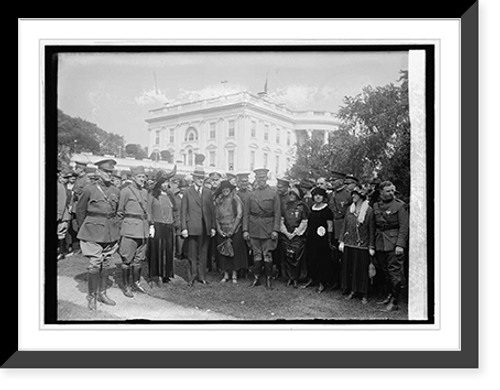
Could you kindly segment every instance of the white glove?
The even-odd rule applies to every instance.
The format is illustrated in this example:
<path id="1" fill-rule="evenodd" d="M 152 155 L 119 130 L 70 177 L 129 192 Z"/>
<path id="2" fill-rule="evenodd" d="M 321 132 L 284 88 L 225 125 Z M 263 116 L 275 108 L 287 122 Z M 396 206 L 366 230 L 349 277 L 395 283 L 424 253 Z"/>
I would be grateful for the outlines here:
<path id="1" fill-rule="evenodd" d="M 150 237 L 154 237 L 155 233 L 155 230 L 154 225 L 151 225 L 149 228 L 149 235 Z"/>
<path id="2" fill-rule="evenodd" d="M 186 229 L 184 230 L 182 230 L 181 234 L 183 238 L 187 238 L 188 236 L 188 230 Z"/>
<path id="3" fill-rule="evenodd" d="M 340 242 L 339 247 L 339 251 L 342 252 L 344 251 L 344 243 L 342 242 Z"/>

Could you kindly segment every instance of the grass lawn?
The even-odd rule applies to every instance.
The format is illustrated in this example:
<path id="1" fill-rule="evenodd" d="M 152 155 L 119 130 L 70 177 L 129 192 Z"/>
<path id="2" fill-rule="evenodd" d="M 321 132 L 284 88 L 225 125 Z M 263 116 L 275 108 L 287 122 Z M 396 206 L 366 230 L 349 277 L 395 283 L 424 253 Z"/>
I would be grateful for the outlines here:
<path id="1" fill-rule="evenodd" d="M 187 275 L 186 262 L 175 260 L 175 277 L 171 282 L 159 287 L 155 285 L 150 288 L 143 279 L 143 284 L 146 288 L 149 295 L 172 302 L 183 307 L 215 312 L 234 317 L 242 321 L 274 321 L 279 320 L 299 322 L 305 321 L 338 320 L 343 321 L 358 320 L 381 321 L 390 320 L 403 321 L 407 319 L 407 299 L 404 293 L 398 311 L 388 313 L 380 311 L 382 307 L 375 303 L 384 297 L 377 295 L 371 295 L 367 304 L 363 305 L 359 299 L 347 300 L 339 290 L 328 291 L 318 294 L 315 287 L 293 289 L 283 280 L 273 280 L 274 289 L 270 291 L 265 288 L 264 276 L 261 279 L 262 285 L 254 288 L 249 288 L 253 276 L 249 275 L 249 279 L 241 278 L 236 285 L 231 282 L 220 284 L 221 276 L 217 271 L 208 272 L 207 280 L 211 283 L 207 286 L 196 282 L 193 288 L 189 288 L 186 283 Z M 79 295 L 86 290 L 84 281 L 87 263 L 86 259 L 80 255 L 74 255 L 58 263 L 58 271 L 59 275 L 73 278 L 79 281 Z M 116 254 L 114 260 L 116 265 L 114 279 L 114 285 L 119 284 L 120 266 L 120 259 Z M 145 268 L 143 275 L 148 272 Z M 71 306 L 66 309 L 71 310 Z"/>

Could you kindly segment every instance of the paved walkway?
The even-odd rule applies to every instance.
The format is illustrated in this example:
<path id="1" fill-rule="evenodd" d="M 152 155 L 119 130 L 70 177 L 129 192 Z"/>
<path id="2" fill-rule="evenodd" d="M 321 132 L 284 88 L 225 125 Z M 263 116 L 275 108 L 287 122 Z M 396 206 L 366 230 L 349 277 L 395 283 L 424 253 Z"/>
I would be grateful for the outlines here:
<path id="1" fill-rule="evenodd" d="M 193 308 L 187 308 L 177 305 L 166 300 L 153 297 L 147 294 L 140 293 L 136 293 L 134 298 L 127 298 L 117 286 L 113 285 L 107 293 L 110 298 L 117 302 L 117 306 L 110 306 L 98 303 L 97 311 L 101 312 L 99 316 L 101 320 L 106 318 L 118 321 L 128 320 L 177 321 L 235 320 L 236 318 L 209 311 L 204 311 Z M 76 310 L 71 310 L 69 314 L 65 315 L 60 312 L 60 317 L 66 317 L 68 318 L 57 318 L 63 321 L 68 320 L 73 321 L 88 320 L 90 312 L 87 307 L 86 293 L 81 292 L 77 287 L 78 283 L 75 279 L 65 276 L 58 276 L 58 300 L 60 305 L 69 303 L 72 307 L 76 307 Z"/>

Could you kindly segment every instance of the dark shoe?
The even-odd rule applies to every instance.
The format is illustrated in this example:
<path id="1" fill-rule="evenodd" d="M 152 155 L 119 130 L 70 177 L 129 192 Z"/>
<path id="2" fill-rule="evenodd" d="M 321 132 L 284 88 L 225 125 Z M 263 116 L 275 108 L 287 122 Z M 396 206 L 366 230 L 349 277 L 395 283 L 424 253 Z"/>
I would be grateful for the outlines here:
<path id="1" fill-rule="evenodd" d="M 133 298 L 134 296 L 134 294 L 130 286 L 125 286 L 122 291 L 125 296 L 129 298 Z"/>
<path id="2" fill-rule="evenodd" d="M 272 281 L 272 277 L 268 276 L 267 278 L 266 276 L 266 289 L 271 290 L 273 290 Z"/>
<path id="3" fill-rule="evenodd" d="M 307 282 L 302 286 L 300 287 L 304 288 L 307 288 L 312 285 L 313 281 L 313 280 L 309 278 Z"/>
<path id="4" fill-rule="evenodd" d="M 108 297 L 106 293 L 107 292 L 100 292 L 97 296 L 97 301 L 106 305 L 113 306 L 117 305 L 116 304 L 116 302 Z"/>
<path id="5" fill-rule="evenodd" d="M 382 301 L 377 302 L 378 305 L 387 305 L 390 301 L 391 303 L 392 295 L 393 294 L 390 294 L 386 297 L 387 298 Z"/>
<path id="6" fill-rule="evenodd" d="M 298 281 L 297 280 L 293 280 L 293 286 L 296 290 L 298 287 Z"/>
<path id="7" fill-rule="evenodd" d="M 292 285 L 292 281 L 290 278 L 287 283 L 287 287 L 288 287 Z"/>
<path id="8" fill-rule="evenodd" d="M 398 305 L 391 302 L 383 309 L 384 312 L 388 312 L 397 311 L 399 309 Z"/>
<path id="9" fill-rule="evenodd" d="M 325 291 L 325 287 L 324 285 L 320 283 L 319 287 L 317 291 L 319 293 L 323 293 L 321 292 Z"/>
<path id="10" fill-rule="evenodd" d="M 254 277 L 254 279 L 252 283 L 251 283 L 249 287 L 250 287 L 250 288 L 259 286 L 261 284 L 260 282 L 260 278 L 258 277 Z"/>

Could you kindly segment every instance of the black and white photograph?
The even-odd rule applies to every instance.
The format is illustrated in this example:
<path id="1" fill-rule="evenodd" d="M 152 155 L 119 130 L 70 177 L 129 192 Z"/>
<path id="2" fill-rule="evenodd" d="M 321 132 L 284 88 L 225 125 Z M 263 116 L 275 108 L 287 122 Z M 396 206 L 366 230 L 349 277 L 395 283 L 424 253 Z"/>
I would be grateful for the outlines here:
<path id="1" fill-rule="evenodd" d="M 127 323 L 248 324 L 434 324 L 434 164 L 435 44 L 261 45 L 61 45 L 45 42 L 46 181 L 47 185 L 46 210 L 57 208 L 57 220 L 46 221 L 45 296 L 45 324 Z"/>
<path id="2" fill-rule="evenodd" d="M 263 19 L 53 19 L 19 18 L 18 263 L 4 257 L 5 280 L 17 275 L 17 309 L 3 310 L 9 336 L 4 341 L 2 366 L 8 380 L 37 383 L 49 378 L 52 387 L 122 386 L 136 388 L 164 383 L 191 387 L 236 385 L 255 388 L 256 378 L 267 386 L 309 387 L 317 385 L 385 387 L 392 381 L 410 388 L 433 386 L 441 380 L 438 368 L 487 368 L 483 354 L 494 345 L 495 331 L 485 332 L 478 324 L 494 324 L 494 294 L 481 294 L 486 302 L 479 308 L 480 273 L 477 250 L 495 246 L 494 228 L 478 231 L 478 184 L 495 181 L 491 171 L 478 183 L 478 160 L 485 168 L 478 142 L 494 150 L 494 143 L 478 138 L 479 18 L 493 20 L 482 0 L 482 14 L 476 1 L 439 10 L 447 17 L 428 17 L 424 6 L 404 12 L 403 18 Z M 49 377 L 11 368 L 63 368 Z M 494 218 L 495 192 L 488 191 L 489 200 L 481 208 Z M 478 375 L 454 373 L 453 378 L 468 386 Z M 483 261 L 481 273 L 494 280 L 496 273 Z M 482 80 L 491 90 L 497 75 L 493 71 Z M 92 369 L 80 377 L 75 369 Z M 366 369 L 361 376 L 351 369 Z"/>

